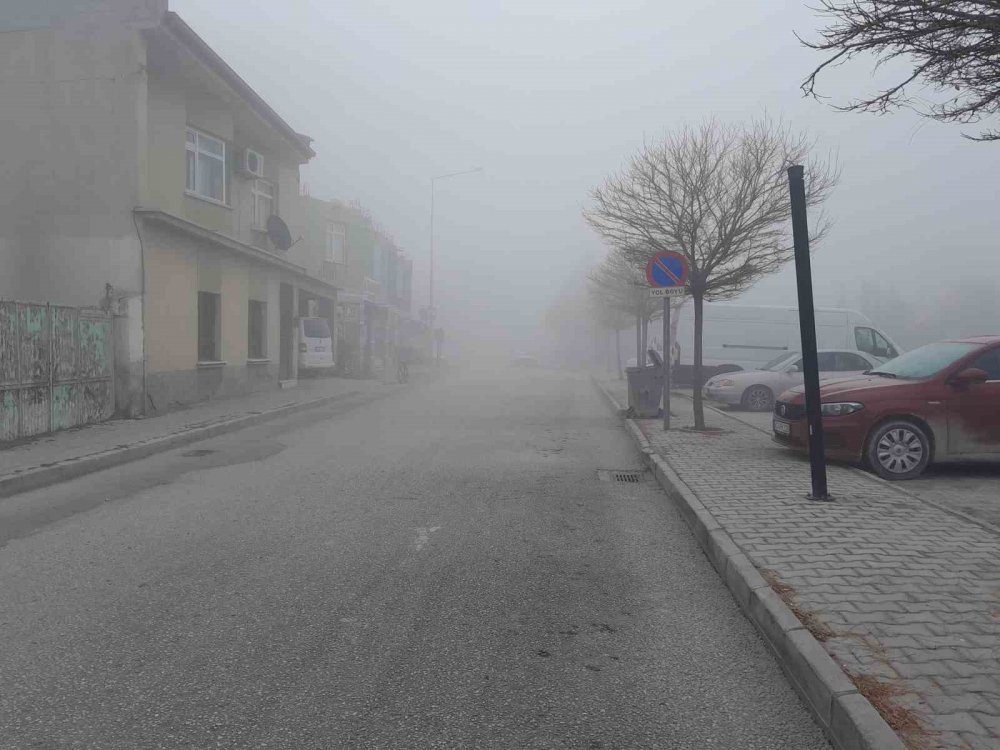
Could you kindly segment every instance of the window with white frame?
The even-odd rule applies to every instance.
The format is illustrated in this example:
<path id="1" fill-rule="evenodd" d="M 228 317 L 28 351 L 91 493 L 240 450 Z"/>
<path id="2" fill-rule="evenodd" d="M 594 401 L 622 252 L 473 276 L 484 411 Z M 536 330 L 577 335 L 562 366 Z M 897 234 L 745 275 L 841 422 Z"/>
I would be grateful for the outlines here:
<path id="1" fill-rule="evenodd" d="M 186 192 L 221 204 L 226 202 L 227 178 L 226 145 L 224 141 L 205 134 L 188 127 L 186 135 Z"/>
<path id="2" fill-rule="evenodd" d="M 327 225 L 326 236 L 326 261 L 339 264 L 346 264 L 346 231 L 344 225 L 336 223 L 331 223 Z"/>
<path id="3" fill-rule="evenodd" d="M 254 179 L 251 188 L 251 204 L 252 224 L 254 228 L 264 230 L 266 226 L 268 218 L 275 213 L 275 199 L 273 183 L 260 179 Z"/>

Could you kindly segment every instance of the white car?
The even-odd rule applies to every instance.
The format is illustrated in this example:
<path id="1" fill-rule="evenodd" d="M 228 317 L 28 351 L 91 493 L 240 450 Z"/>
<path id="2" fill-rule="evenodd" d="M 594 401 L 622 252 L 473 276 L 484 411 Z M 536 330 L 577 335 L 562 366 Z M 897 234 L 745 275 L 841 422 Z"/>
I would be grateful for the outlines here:
<path id="1" fill-rule="evenodd" d="M 785 353 L 767 363 L 759 369 L 738 371 L 717 375 L 708 380 L 703 389 L 703 394 L 706 398 L 732 406 L 739 406 L 752 411 L 769 411 L 773 408 L 775 396 L 803 383 L 802 358 L 799 353 Z M 869 354 L 850 350 L 819 350 L 818 357 L 820 380 L 824 381 L 855 376 L 881 365 L 882 361 Z"/>
<path id="2" fill-rule="evenodd" d="M 327 320 L 320 317 L 304 317 L 299 319 L 299 369 L 304 370 L 327 370 L 334 367 L 332 334 Z"/>

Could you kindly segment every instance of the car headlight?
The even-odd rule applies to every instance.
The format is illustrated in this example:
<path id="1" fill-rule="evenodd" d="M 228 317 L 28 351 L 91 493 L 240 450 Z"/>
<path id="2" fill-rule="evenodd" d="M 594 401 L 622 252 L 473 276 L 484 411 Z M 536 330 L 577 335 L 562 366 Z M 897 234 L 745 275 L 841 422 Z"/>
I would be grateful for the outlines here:
<path id="1" fill-rule="evenodd" d="M 731 387 L 735 385 L 734 381 L 730 379 L 722 379 L 720 380 L 714 380 L 709 382 L 709 385 L 713 387 Z"/>
<path id="2" fill-rule="evenodd" d="M 821 414 L 824 416 L 841 416 L 854 413 L 864 408 L 862 404 L 853 402 L 846 402 L 842 403 L 823 403 L 821 406 Z"/>

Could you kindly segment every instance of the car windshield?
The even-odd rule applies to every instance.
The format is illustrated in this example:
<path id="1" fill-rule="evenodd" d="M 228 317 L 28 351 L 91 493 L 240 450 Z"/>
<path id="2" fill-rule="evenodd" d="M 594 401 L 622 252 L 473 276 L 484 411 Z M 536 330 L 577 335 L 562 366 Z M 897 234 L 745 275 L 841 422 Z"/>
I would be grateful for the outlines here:
<path id="1" fill-rule="evenodd" d="M 918 379 L 931 377 L 951 365 L 964 356 L 978 348 L 978 344 L 955 342 L 937 342 L 920 347 L 904 354 L 870 371 L 872 374 L 909 379 Z"/>
<path id="2" fill-rule="evenodd" d="M 326 339 L 331 337 L 330 330 L 327 321 L 322 318 L 308 318 L 303 321 L 304 336 L 308 338 Z"/>
<path id="3" fill-rule="evenodd" d="M 763 370 L 772 371 L 780 369 L 780 365 L 789 361 L 793 357 L 798 355 L 794 354 L 786 353 L 783 354 L 776 357 L 765 364 L 759 369 Z"/>

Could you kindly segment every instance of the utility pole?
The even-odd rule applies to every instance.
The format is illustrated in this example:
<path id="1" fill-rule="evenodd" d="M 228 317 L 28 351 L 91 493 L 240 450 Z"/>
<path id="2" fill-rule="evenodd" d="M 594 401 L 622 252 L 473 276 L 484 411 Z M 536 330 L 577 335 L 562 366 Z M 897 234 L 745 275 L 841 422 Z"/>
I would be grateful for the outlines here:
<path id="1" fill-rule="evenodd" d="M 811 468 L 811 493 L 809 499 L 819 501 L 829 501 L 821 407 L 814 305 L 811 272 L 806 197 L 803 165 L 794 165 L 787 170 L 789 184 L 794 246 L 794 255 L 798 293 L 798 304 L 801 338 L 806 407 L 809 437 L 809 452 Z"/>

